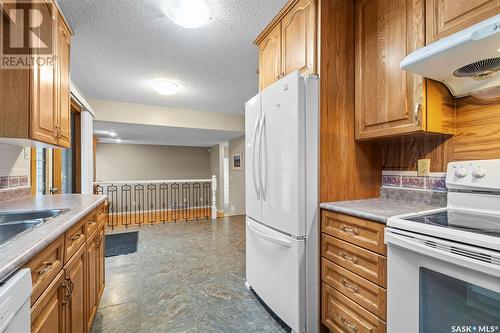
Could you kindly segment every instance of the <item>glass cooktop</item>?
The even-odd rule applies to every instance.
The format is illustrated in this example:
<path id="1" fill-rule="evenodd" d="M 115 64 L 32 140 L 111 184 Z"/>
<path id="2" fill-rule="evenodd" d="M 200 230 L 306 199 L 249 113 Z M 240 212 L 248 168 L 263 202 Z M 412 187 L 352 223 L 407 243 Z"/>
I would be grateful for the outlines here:
<path id="1" fill-rule="evenodd" d="M 480 213 L 476 212 L 453 210 L 446 210 L 440 212 L 406 218 L 406 220 L 431 225 L 459 230 L 472 232 L 496 237 L 500 237 L 500 215 Z"/>

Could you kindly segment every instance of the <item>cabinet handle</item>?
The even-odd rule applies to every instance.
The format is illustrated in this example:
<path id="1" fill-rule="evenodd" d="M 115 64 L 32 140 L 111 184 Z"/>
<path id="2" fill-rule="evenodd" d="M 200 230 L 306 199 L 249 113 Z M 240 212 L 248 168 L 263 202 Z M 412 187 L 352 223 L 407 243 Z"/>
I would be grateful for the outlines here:
<path id="1" fill-rule="evenodd" d="M 72 292 L 72 291 L 68 283 L 64 283 L 63 285 L 66 290 L 65 299 L 63 303 L 64 304 L 71 300 Z"/>
<path id="2" fill-rule="evenodd" d="M 419 126 L 421 125 L 420 121 L 421 103 L 417 103 L 415 106 L 414 115 L 415 123 Z"/>
<path id="3" fill-rule="evenodd" d="M 97 235 L 96 238 L 96 246 L 100 246 L 102 244 L 102 240 L 103 240 L 101 235 Z"/>
<path id="4" fill-rule="evenodd" d="M 343 232 L 348 233 L 355 235 L 358 235 L 359 233 L 359 231 L 357 229 L 348 227 L 346 226 L 342 226 L 341 229 Z"/>
<path id="5" fill-rule="evenodd" d="M 341 278 L 340 281 L 343 286 L 353 293 L 359 293 L 359 288 L 356 286 L 348 282 L 343 278 Z"/>
<path id="6" fill-rule="evenodd" d="M 59 126 L 55 126 L 56 131 L 57 129 L 56 139 L 60 138 L 62 135 L 62 131 Z"/>
<path id="7" fill-rule="evenodd" d="M 83 236 L 80 232 L 79 234 L 77 234 L 71 237 L 71 240 L 74 241 L 78 240 L 79 239 Z"/>
<path id="8" fill-rule="evenodd" d="M 341 253 L 339 253 L 342 258 L 346 260 L 350 261 L 355 264 L 357 264 L 358 260 L 356 257 L 350 256 L 348 255 L 342 251 L 339 252 Z"/>
<path id="9" fill-rule="evenodd" d="M 43 265 L 43 267 L 39 269 L 37 273 L 38 273 L 39 277 L 41 277 L 51 270 L 53 263 L 51 262 L 44 262 Z"/>
<path id="10" fill-rule="evenodd" d="M 357 332 L 357 326 L 355 324 L 351 324 L 345 320 L 343 316 L 340 316 L 340 319 L 343 325 L 350 330 L 354 332 Z"/>

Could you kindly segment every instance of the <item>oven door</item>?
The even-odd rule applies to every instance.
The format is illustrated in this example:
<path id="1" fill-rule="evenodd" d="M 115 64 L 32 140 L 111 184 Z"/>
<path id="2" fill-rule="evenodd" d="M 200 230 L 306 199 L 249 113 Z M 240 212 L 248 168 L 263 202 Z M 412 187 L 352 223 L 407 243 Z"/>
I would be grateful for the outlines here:
<path id="1" fill-rule="evenodd" d="M 500 332 L 500 253 L 479 248 L 391 228 L 386 228 L 385 241 L 388 245 L 388 288 L 387 297 L 388 321 L 388 333 L 405 333 L 488 332 Z"/>

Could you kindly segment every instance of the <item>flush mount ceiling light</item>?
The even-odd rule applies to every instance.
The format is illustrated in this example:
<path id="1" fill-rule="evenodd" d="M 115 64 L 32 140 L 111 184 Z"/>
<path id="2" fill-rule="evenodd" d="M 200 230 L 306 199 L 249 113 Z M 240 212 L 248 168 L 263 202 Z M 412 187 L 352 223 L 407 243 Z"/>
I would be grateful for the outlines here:
<path id="1" fill-rule="evenodd" d="M 155 81 L 152 83 L 152 87 L 154 90 L 160 94 L 165 95 L 172 95 L 176 93 L 179 89 L 179 86 L 175 83 L 170 81 L 162 80 L 158 80 L 160 81 Z"/>
<path id="2" fill-rule="evenodd" d="M 210 18 L 210 11 L 205 0 L 167 0 L 164 9 L 165 15 L 171 20 L 178 25 L 187 28 L 197 28 L 207 23 Z"/>
<path id="3" fill-rule="evenodd" d="M 117 132 L 113 131 L 99 130 L 95 130 L 94 133 L 99 136 L 104 136 L 115 137 L 117 136 Z"/>

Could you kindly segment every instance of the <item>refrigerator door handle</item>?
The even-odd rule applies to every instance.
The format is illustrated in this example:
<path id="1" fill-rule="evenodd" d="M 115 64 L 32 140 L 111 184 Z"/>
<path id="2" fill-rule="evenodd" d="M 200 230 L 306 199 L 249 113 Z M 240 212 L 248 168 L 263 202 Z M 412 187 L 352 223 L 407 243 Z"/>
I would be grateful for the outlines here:
<path id="1" fill-rule="evenodd" d="M 265 201 L 266 199 L 266 188 L 264 187 L 263 174 L 262 170 L 264 158 L 263 157 L 263 146 L 265 150 L 264 145 L 262 141 L 262 136 L 265 129 L 265 114 L 263 114 L 262 117 L 259 130 L 259 182 L 260 192 L 263 200 Z"/>
<path id="2" fill-rule="evenodd" d="M 258 182 L 257 184 L 256 171 L 256 160 L 255 155 L 257 143 L 258 134 L 260 119 L 258 116 L 254 127 L 254 133 L 252 141 L 253 141 L 252 154 L 252 174 L 253 182 L 257 197 L 260 201 L 260 190 Z M 260 161 L 259 159 L 259 163 L 260 165 Z"/>
<path id="3" fill-rule="evenodd" d="M 250 231 L 260 238 L 286 247 L 291 247 L 292 245 L 291 241 L 284 237 L 277 236 L 272 236 L 257 230 L 249 223 L 247 225 Z"/>

